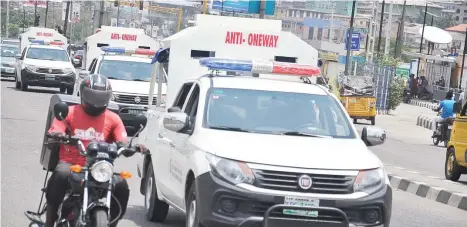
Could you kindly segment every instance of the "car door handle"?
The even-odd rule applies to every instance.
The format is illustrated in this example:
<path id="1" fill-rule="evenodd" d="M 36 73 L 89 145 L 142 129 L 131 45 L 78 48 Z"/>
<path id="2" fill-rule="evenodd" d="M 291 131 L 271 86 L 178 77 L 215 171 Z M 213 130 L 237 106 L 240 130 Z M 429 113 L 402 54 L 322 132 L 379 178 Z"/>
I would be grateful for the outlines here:
<path id="1" fill-rule="evenodd" d="M 174 148 L 175 147 L 175 143 L 174 142 L 170 142 L 170 146 Z"/>
<path id="2" fill-rule="evenodd" d="M 165 137 L 160 133 L 158 135 L 158 139 L 159 138 L 161 139 Z"/>

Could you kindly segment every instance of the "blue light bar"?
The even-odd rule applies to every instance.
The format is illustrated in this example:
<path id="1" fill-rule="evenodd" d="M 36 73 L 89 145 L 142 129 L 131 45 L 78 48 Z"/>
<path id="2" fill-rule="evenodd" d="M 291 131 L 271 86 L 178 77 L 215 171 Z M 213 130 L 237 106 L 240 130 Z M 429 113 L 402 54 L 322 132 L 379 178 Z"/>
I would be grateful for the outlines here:
<path id="1" fill-rule="evenodd" d="M 122 54 L 125 53 L 125 48 L 119 47 L 101 47 L 101 50 L 105 52 L 114 53 L 118 53 Z"/>
<path id="2" fill-rule="evenodd" d="M 253 61 L 249 60 L 233 60 L 229 59 L 211 58 L 202 58 L 204 59 L 200 59 L 200 64 L 203 66 L 207 67 L 211 70 L 218 70 L 235 71 L 248 72 L 252 72 L 253 68 Z"/>
<path id="3" fill-rule="evenodd" d="M 41 45 L 45 44 L 45 41 L 43 40 L 31 40 L 30 42 L 33 44 L 43 44 Z"/>

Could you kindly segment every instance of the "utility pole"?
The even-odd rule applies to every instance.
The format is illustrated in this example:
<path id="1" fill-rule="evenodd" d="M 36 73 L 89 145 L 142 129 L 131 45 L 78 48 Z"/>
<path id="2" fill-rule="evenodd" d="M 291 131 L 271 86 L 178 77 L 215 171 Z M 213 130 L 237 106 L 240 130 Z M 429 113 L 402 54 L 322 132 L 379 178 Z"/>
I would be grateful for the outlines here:
<path id="1" fill-rule="evenodd" d="M 424 17 L 422 30 L 422 34 L 419 48 L 419 53 L 422 53 L 422 51 L 424 35 L 425 26 L 427 13 L 428 7 L 426 2 Z M 420 64 L 421 59 L 419 56 L 418 60 L 417 69 L 417 76 L 419 76 Z M 463 67 L 462 70 L 463 72 Z M 467 37 L 467 34 L 466 35 Z"/>
<path id="2" fill-rule="evenodd" d="M 384 15 L 385 1 L 383 0 L 381 10 L 380 24 L 379 29 L 378 44 L 377 49 L 378 57 L 382 56 L 381 55 L 380 52 L 382 31 L 383 27 L 384 19 Z"/>
<path id="3" fill-rule="evenodd" d="M 396 44 L 395 54 L 394 58 L 399 58 L 401 54 L 402 48 L 402 47 L 404 44 L 402 40 L 403 35 L 405 30 L 405 22 L 406 4 L 406 0 L 404 0 L 403 10 L 402 13 L 401 20 L 399 28 L 399 34 L 396 40 L 397 41 Z"/>
<path id="4" fill-rule="evenodd" d="M 36 23 L 37 17 L 37 1 L 35 1 L 34 4 L 34 20 Z M 38 24 L 40 23 L 38 22 L 37 22 Z M 35 24 L 34 26 L 36 26 Z"/>
<path id="5" fill-rule="evenodd" d="M 96 27 L 101 28 L 102 26 L 104 14 L 104 5 L 105 1 L 100 1 L 100 5 L 99 14 L 98 26 Z"/>
<path id="6" fill-rule="evenodd" d="M 47 20 L 48 12 L 49 0 L 46 0 L 46 5 L 45 14 L 45 18 L 44 27 L 47 28 Z"/>
<path id="7" fill-rule="evenodd" d="M 332 2 L 331 11 L 331 19 L 330 23 L 329 36 L 329 42 L 332 42 L 333 40 L 333 27 L 334 11 L 335 4 L 336 3 Z"/>
<path id="8" fill-rule="evenodd" d="M 63 28 L 63 34 L 65 37 L 67 33 L 67 29 L 68 23 L 69 13 L 71 2 L 71 0 L 68 0 L 66 3 L 66 7 L 65 18 Z"/>
<path id="9" fill-rule="evenodd" d="M 260 6 L 259 17 L 260 19 L 264 19 L 265 18 L 265 14 L 266 2 L 265 0 L 260 0 Z"/>
<path id="10" fill-rule="evenodd" d="M 25 10 L 24 3 L 22 7 L 23 11 L 23 24 L 22 22 L 23 26 L 22 32 L 24 33 L 25 31 L 25 22 L 26 22 L 25 18 L 26 12 L 25 14 Z"/>
<path id="11" fill-rule="evenodd" d="M 356 0 L 353 0 L 352 7 L 350 25 L 350 27 L 347 34 L 346 41 L 347 49 L 346 60 L 345 69 L 345 73 L 346 77 L 350 73 L 349 71 L 351 66 L 351 58 L 352 40 L 354 28 L 354 21 L 356 4 Z"/>
<path id="12" fill-rule="evenodd" d="M 119 23 L 120 11 L 120 4 L 118 4 L 117 9 L 117 27 L 119 27 Z"/>
<path id="13" fill-rule="evenodd" d="M 9 23 L 9 0 L 7 0 L 6 3 L 6 36 L 8 39 L 9 35 L 9 27 L 8 29 Z"/>
<path id="14" fill-rule="evenodd" d="M 378 3 L 379 2 L 372 2 L 372 14 L 369 24 L 369 31 L 367 36 L 366 59 L 367 63 L 372 62 L 374 47 L 375 35 L 375 28 L 376 24 L 374 20 L 376 14 L 376 10 Z"/>
<path id="15" fill-rule="evenodd" d="M 467 52 L 467 30 L 466 28 L 464 47 L 462 61 L 461 75 L 460 76 L 459 89 L 463 88 L 462 87 L 462 81 L 463 77 L 464 69 L 465 56 Z"/>
<path id="16" fill-rule="evenodd" d="M 386 35 L 385 45 L 384 54 L 386 57 L 389 51 L 391 38 L 392 34 L 391 35 L 392 21 L 392 16 L 393 4 L 393 0 L 389 0 L 390 2 L 389 15 L 388 20 L 386 24 L 387 24 L 385 37 Z"/>

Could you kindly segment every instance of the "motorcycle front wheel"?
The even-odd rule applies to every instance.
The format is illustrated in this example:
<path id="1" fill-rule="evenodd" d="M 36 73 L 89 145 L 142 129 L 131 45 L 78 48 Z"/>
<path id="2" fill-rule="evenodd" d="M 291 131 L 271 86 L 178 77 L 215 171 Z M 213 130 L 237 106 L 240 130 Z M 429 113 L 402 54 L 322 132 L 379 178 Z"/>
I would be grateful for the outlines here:
<path id="1" fill-rule="evenodd" d="M 440 141 L 438 137 L 434 137 L 433 139 L 433 143 L 436 147 L 438 145 Z"/>
<path id="2" fill-rule="evenodd" d="M 108 227 L 108 222 L 107 211 L 103 209 L 98 209 L 94 210 L 91 216 L 91 227 Z"/>

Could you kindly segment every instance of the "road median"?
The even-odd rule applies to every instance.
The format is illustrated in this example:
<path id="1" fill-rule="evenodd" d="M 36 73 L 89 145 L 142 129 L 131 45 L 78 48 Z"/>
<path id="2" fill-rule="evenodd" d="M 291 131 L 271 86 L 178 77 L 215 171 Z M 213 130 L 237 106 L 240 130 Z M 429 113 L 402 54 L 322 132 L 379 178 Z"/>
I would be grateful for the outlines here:
<path id="1" fill-rule="evenodd" d="M 433 117 L 426 116 L 420 115 L 417 118 L 417 120 L 416 125 L 424 128 L 429 129 L 431 130 L 434 123 L 433 121 Z"/>

